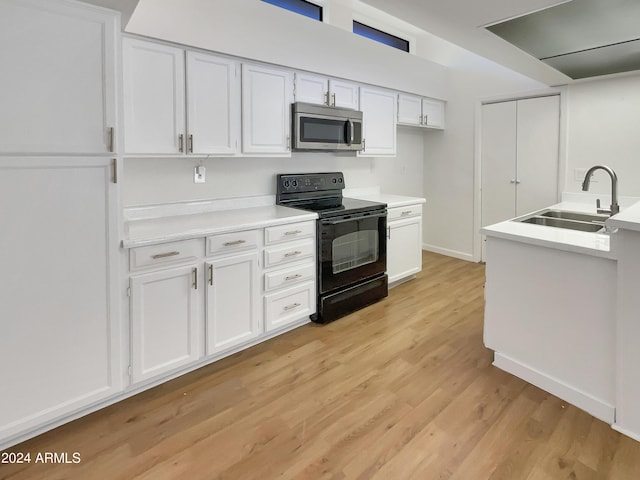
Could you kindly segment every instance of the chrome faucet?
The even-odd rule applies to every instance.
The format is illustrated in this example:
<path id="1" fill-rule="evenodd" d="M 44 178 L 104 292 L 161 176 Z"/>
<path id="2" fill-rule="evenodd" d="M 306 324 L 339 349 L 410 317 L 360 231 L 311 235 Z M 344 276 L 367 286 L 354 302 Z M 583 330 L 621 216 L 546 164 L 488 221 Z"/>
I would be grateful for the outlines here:
<path id="1" fill-rule="evenodd" d="M 590 168 L 586 173 L 582 186 L 582 191 L 588 191 L 591 177 L 596 170 L 601 169 L 607 172 L 611 178 L 611 204 L 609 210 L 604 209 L 600 209 L 600 200 L 598 199 L 596 204 L 597 206 L 597 213 L 603 213 L 608 214 L 611 216 L 617 214 L 620 210 L 617 197 L 617 183 L 618 181 L 616 173 L 609 166 L 597 165 Z"/>

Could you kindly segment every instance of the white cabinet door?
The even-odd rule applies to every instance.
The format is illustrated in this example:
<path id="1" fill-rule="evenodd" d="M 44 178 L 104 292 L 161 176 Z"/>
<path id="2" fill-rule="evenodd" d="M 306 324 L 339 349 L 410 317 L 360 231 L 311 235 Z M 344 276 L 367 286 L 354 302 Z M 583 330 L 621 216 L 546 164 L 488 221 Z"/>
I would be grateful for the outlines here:
<path id="1" fill-rule="evenodd" d="M 186 143 L 185 134 L 185 80 L 184 53 L 182 49 L 131 38 L 123 38 L 124 103 L 125 131 L 125 154 L 175 154 L 184 152 Z"/>
<path id="2" fill-rule="evenodd" d="M 260 302 L 260 290 L 258 272 L 258 252 L 253 252 L 216 259 L 206 263 L 207 279 L 206 334 L 207 341 L 206 351 L 208 356 L 246 342 L 259 336 L 261 332 L 262 325 L 259 306 Z"/>
<path id="3" fill-rule="evenodd" d="M 328 81 L 326 77 L 304 73 L 295 73 L 295 100 L 298 102 L 304 102 L 324 105 L 328 105 Z"/>
<path id="4" fill-rule="evenodd" d="M 422 270 L 422 223 L 421 216 L 389 222 L 388 227 L 387 252 L 387 271 L 389 284 L 403 278 L 414 275 Z"/>
<path id="5" fill-rule="evenodd" d="M 425 98 L 422 101 L 422 124 L 428 128 L 444 129 L 445 107 L 445 103 L 439 100 Z"/>
<path id="6" fill-rule="evenodd" d="M 207 54 L 188 51 L 186 60 L 187 74 L 187 110 L 188 114 L 187 133 L 187 153 L 204 154 L 233 154 L 237 152 L 240 126 L 240 88 L 239 63 L 228 59 Z"/>
<path id="7" fill-rule="evenodd" d="M 359 110 L 359 85 L 350 82 L 333 79 L 329 79 L 329 100 L 331 105 L 334 106 Z"/>
<path id="8" fill-rule="evenodd" d="M 517 155 L 516 215 L 521 215 L 550 206 L 558 202 L 558 172 L 559 164 L 558 160 L 559 142 L 559 95 L 519 100 L 517 104 Z"/>
<path id="9" fill-rule="evenodd" d="M 359 156 L 395 156 L 396 152 L 396 94 L 388 91 L 374 88 L 364 87 L 360 87 L 360 106 L 363 112 L 363 136 L 365 144 L 365 148 L 359 153 Z"/>
<path id="10" fill-rule="evenodd" d="M 292 73 L 283 70 L 247 64 L 243 64 L 242 87 L 242 149 L 244 153 L 290 153 L 290 105 L 292 101 Z"/>
<path id="11" fill-rule="evenodd" d="M 0 236 L 0 321 L 2 328 L 0 339 L 2 391 L 0 414 L 0 442 L 115 394 L 123 389 L 123 371 L 121 358 L 118 283 L 119 250 L 117 185 L 112 183 L 111 158 L 96 158 L 5 157 L 0 159 L 0 221 L 3 232 Z"/>
<path id="12" fill-rule="evenodd" d="M 201 357 L 201 327 L 199 304 L 201 300 L 199 293 L 199 272 L 198 263 L 131 277 L 131 361 L 133 382 L 138 382 L 166 373 L 191 363 Z"/>
<path id="13" fill-rule="evenodd" d="M 398 123 L 418 126 L 422 124 L 422 98 L 414 95 L 398 94 Z"/>
<path id="14" fill-rule="evenodd" d="M 119 33 L 119 23 L 115 15 L 79 3 L 47 1 L 43 0 L 23 2 L 2 0 L 0 5 L 0 63 L 2 70 L 0 77 L 0 151 L 6 153 L 106 153 L 112 150 L 111 128 L 115 127 L 116 37 Z"/>

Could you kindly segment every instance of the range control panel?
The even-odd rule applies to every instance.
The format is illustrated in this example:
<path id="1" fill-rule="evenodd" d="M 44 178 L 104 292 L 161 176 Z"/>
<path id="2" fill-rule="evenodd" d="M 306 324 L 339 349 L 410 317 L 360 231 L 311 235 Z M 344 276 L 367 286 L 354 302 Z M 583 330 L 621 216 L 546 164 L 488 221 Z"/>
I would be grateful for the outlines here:
<path id="1" fill-rule="evenodd" d="M 277 177 L 277 190 L 278 194 L 285 193 L 299 193 L 345 189 L 343 172 L 332 172 L 330 173 L 291 174 L 279 174 Z"/>

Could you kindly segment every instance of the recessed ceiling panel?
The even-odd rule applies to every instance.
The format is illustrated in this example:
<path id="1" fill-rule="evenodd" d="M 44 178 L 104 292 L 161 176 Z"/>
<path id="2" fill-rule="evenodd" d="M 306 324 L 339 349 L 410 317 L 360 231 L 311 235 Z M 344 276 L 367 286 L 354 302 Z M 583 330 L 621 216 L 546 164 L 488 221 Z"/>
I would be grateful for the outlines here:
<path id="1" fill-rule="evenodd" d="M 635 41 L 627 42 L 554 57 L 542 60 L 547 64 L 556 69 L 575 79 L 618 73 L 636 70 L 640 70 L 640 39 Z"/>
<path id="2" fill-rule="evenodd" d="M 640 0 L 573 0 L 572 1 L 524 16 L 489 26 L 488 30 L 574 79 L 640 69 L 640 44 L 635 40 L 640 40 Z"/>

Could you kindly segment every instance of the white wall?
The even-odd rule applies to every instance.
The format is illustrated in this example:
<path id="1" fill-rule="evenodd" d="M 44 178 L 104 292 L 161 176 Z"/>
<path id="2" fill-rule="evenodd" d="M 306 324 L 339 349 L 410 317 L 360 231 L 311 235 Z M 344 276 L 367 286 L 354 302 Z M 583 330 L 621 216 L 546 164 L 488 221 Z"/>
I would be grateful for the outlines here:
<path id="1" fill-rule="evenodd" d="M 427 132 L 425 141 L 424 188 L 427 201 L 424 210 L 423 241 L 427 249 L 469 260 L 473 259 L 475 233 L 474 228 L 474 207 L 475 111 L 481 100 L 500 95 L 508 95 L 540 89 L 546 86 L 475 55 L 470 54 L 459 57 L 449 68 L 449 87 L 446 111 L 446 130 Z"/>
<path id="2" fill-rule="evenodd" d="M 141 205 L 220 198 L 267 195 L 275 194 L 275 175 L 279 173 L 296 173 L 334 171 L 344 171 L 347 188 L 380 186 L 384 192 L 423 197 L 422 173 L 424 152 L 422 131 L 416 128 L 403 127 L 398 130 L 398 150 L 396 158 L 360 158 L 352 154 L 338 155 L 331 153 L 293 153 L 291 158 L 212 158 L 200 160 L 182 158 L 124 159 L 125 172 L 122 189 L 123 203 L 125 207 Z M 206 167 L 206 184 L 193 184 L 193 168 L 201 163 Z"/>
<path id="3" fill-rule="evenodd" d="M 567 165 L 565 191 L 574 192 L 581 191 L 582 174 L 576 180 L 575 169 L 587 169 L 594 165 L 608 165 L 616 171 L 619 179 L 619 194 L 627 196 L 640 196 L 640 72 L 628 75 L 609 77 L 573 84 L 568 87 Z M 598 193 L 610 193 L 610 180 L 606 172 L 598 171 L 593 177 L 590 191 Z"/>
<path id="4" fill-rule="evenodd" d="M 337 26 L 316 21 L 258 0 L 141 0 L 126 28 L 128 32 L 241 57 L 324 74 L 437 98 L 445 98 L 445 67 L 424 58 L 381 45 L 344 29 L 352 12 L 345 2 L 330 1 L 329 19 L 335 21 Z"/>

